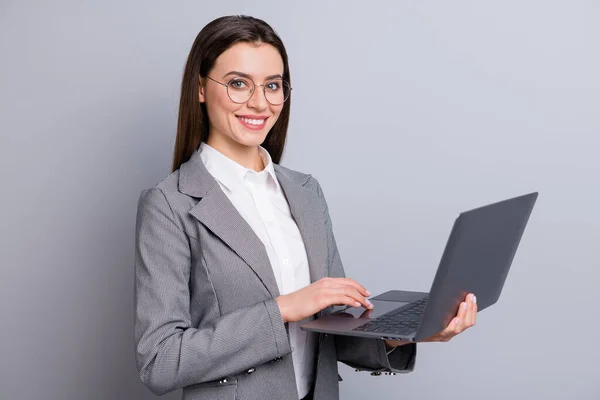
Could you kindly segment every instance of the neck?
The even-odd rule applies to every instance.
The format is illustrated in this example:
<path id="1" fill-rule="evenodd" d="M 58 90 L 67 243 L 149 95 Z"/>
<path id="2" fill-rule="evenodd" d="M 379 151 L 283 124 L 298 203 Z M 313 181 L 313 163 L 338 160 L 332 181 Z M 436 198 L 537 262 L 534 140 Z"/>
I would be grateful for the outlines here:
<path id="1" fill-rule="evenodd" d="M 221 135 L 208 135 L 207 144 L 234 161 L 246 168 L 259 172 L 263 170 L 265 166 L 260 156 L 259 147 L 257 146 L 245 146 Z"/>

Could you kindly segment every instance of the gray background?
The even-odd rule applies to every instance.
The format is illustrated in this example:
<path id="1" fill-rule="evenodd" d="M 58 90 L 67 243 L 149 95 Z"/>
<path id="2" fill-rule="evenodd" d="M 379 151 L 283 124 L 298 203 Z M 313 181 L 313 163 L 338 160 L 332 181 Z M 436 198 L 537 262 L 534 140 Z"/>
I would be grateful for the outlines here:
<path id="1" fill-rule="evenodd" d="M 0 310 L 0 399 L 153 399 L 153 395 L 139 382 L 134 365 L 133 320 L 133 257 L 136 202 L 140 191 L 155 184 L 170 172 L 181 73 L 190 47 L 200 28 L 219 15 L 245 13 L 266 19 L 281 34 L 290 54 L 294 95 L 288 146 L 282 164 L 315 175 L 326 192 L 346 273 L 376 293 L 393 288 L 428 290 L 454 217 L 459 211 L 536 189 L 541 193 L 499 303 L 479 316 L 477 326 L 449 343 L 420 345 L 416 371 L 406 376 L 372 377 L 341 365 L 341 399 L 600 399 L 600 356 L 598 310 L 600 203 L 599 172 L 600 7 L 596 1 L 539 1 L 335 2 L 159 2 L 3 1 L 0 5 L 0 166 L 3 173 L 0 215 Z M 162 398 L 179 399 L 178 391 Z"/>

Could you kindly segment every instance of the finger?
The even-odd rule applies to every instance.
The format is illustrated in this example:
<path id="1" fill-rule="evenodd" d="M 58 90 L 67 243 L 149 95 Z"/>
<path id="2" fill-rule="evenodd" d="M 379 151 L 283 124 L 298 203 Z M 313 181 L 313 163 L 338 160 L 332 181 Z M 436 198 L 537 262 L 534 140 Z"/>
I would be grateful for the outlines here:
<path id="1" fill-rule="evenodd" d="M 468 304 L 467 302 L 461 302 L 459 309 L 457 313 L 457 317 L 460 319 L 460 323 L 464 323 L 467 314 Z"/>
<path id="2" fill-rule="evenodd" d="M 347 278 L 333 278 L 329 283 L 327 288 L 341 290 L 345 294 L 354 298 L 366 309 L 373 309 L 374 306 L 371 302 L 365 295 L 365 293 L 371 293 L 366 291 L 364 287 L 359 284 L 351 279 Z"/>
<path id="3" fill-rule="evenodd" d="M 471 327 L 473 323 L 474 315 L 473 311 L 474 305 L 473 300 L 473 296 L 472 294 L 468 294 L 465 299 L 465 301 L 467 305 L 467 311 L 465 317 L 465 329 Z"/>
<path id="4" fill-rule="evenodd" d="M 337 304 L 342 305 L 346 305 L 352 307 L 357 307 L 357 308 L 361 306 L 361 303 L 357 301 L 353 298 L 349 296 L 344 295 L 343 293 L 338 293 L 340 294 L 333 294 L 328 297 L 328 301 L 329 305 L 333 305 Z"/>
<path id="5" fill-rule="evenodd" d="M 354 287 L 348 286 L 338 286 L 331 289 L 335 295 L 344 295 L 352 298 L 362 306 L 367 309 L 371 309 L 373 307 L 371 302 L 359 293 Z"/>
<path id="6" fill-rule="evenodd" d="M 469 327 L 471 327 L 475 325 L 477 314 L 477 309 L 478 311 L 476 300 L 476 295 L 472 294 L 469 299 L 469 308 L 467 316 L 467 322 Z"/>
<path id="7" fill-rule="evenodd" d="M 365 287 L 354 280 L 350 278 L 332 278 L 333 282 L 333 283 L 347 286 L 351 286 L 355 288 L 360 292 L 362 296 L 366 297 L 371 295 L 371 294 Z"/>
<path id="8" fill-rule="evenodd" d="M 373 304 L 365 297 L 354 287 L 348 286 L 346 286 L 346 287 L 342 289 L 346 295 L 351 297 L 353 298 L 360 303 L 363 307 L 367 309 L 371 309 L 373 308 Z"/>
<path id="9" fill-rule="evenodd" d="M 459 309 L 456 317 L 459 319 L 458 323 L 454 323 L 453 330 L 455 334 L 462 332 L 466 327 L 467 323 L 466 319 L 467 315 L 468 304 L 465 302 L 461 302 L 460 306 L 459 304 Z"/>
<path id="10" fill-rule="evenodd" d="M 470 325 L 472 318 L 472 306 L 473 304 L 471 300 L 471 294 L 468 294 L 465 299 L 465 302 L 467 306 L 465 317 L 464 329 L 466 329 L 471 326 Z"/>
<path id="11" fill-rule="evenodd" d="M 457 330 L 461 320 L 460 319 L 459 317 L 454 317 L 450 322 L 446 328 L 442 331 L 435 335 L 438 339 L 442 341 L 445 340 L 449 340 L 457 334 L 458 332 Z"/>

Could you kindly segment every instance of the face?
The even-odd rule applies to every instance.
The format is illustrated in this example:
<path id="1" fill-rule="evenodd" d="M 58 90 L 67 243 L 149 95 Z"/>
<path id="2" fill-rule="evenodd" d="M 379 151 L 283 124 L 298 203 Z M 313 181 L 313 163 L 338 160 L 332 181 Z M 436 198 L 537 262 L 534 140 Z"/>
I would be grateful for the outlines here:
<path id="1" fill-rule="evenodd" d="M 229 48 L 218 57 L 212 69 L 207 76 L 222 83 L 228 83 L 233 78 L 241 78 L 233 82 L 229 92 L 235 97 L 234 91 L 243 92 L 246 85 L 251 83 L 250 78 L 257 85 L 249 100 L 245 103 L 239 105 L 229 97 L 226 87 L 208 78 L 203 78 L 199 93 L 199 101 L 205 103 L 209 119 L 209 144 L 222 149 L 227 148 L 232 152 L 243 151 L 248 148 L 255 148 L 263 143 L 268 133 L 277 120 L 283 108 L 283 104 L 279 105 L 273 105 L 267 101 L 263 87 L 258 85 L 274 82 L 272 77 L 277 76 L 281 78 L 284 67 L 282 58 L 276 48 L 268 44 L 238 43 Z M 277 86 L 271 85 L 266 88 L 267 92 L 274 90 Z"/>

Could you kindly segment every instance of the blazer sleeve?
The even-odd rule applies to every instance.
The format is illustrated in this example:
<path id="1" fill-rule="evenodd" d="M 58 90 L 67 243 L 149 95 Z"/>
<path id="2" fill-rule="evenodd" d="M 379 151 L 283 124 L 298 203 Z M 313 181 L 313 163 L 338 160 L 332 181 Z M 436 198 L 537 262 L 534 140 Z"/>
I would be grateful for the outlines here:
<path id="1" fill-rule="evenodd" d="M 136 228 L 135 267 L 135 322 L 134 331 L 136 350 L 136 365 L 142 381 L 153 393 L 162 394 L 190 385 L 220 379 L 238 374 L 252 367 L 278 358 L 291 352 L 287 331 L 276 302 L 271 299 L 243 308 L 197 327 L 192 325 L 189 309 L 190 296 L 188 282 L 190 275 L 191 255 L 188 237 L 179 225 L 163 192 L 158 187 L 142 191 L 138 203 Z"/>
<path id="2" fill-rule="evenodd" d="M 388 353 L 383 339 L 375 339 L 336 335 L 335 338 L 338 361 L 357 369 L 369 371 L 404 373 L 411 372 L 414 368 L 416 360 L 417 343 L 410 343 L 396 348 Z M 330 256 L 328 265 L 330 277 L 346 277 L 345 272 L 337 246 L 327 203 L 321 187 L 317 180 L 316 186 L 323 208 L 326 227 L 329 252 Z"/>

